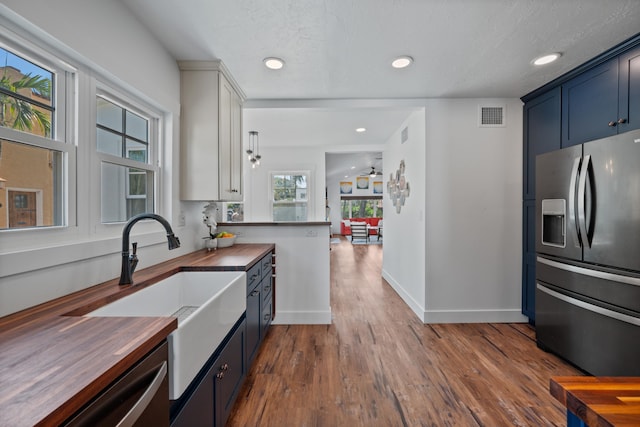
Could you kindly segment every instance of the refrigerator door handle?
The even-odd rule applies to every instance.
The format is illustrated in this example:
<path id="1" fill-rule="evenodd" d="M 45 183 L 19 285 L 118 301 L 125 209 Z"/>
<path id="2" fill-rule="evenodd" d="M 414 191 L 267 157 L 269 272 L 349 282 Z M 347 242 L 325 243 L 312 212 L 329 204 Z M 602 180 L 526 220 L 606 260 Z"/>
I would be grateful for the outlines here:
<path id="1" fill-rule="evenodd" d="M 573 222 L 573 227 L 570 227 L 572 237 L 576 247 L 580 247 L 581 244 L 579 231 L 578 228 L 578 219 L 576 216 L 576 186 L 576 182 L 578 179 L 579 169 L 581 161 L 581 157 L 575 157 L 574 161 L 571 174 L 570 187 L 570 192 L 569 190 L 570 197 L 568 202 L 569 206 L 569 212 L 568 216 Z"/>
<path id="2" fill-rule="evenodd" d="M 537 282 L 536 286 L 538 290 L 567 303 L 590 311 L 602 315 L 637 326 L 640 326 L 640 319 L 623 313 L 618 312 L 583 301 L 555 291 Z"/>
<path id="3" fill-rule="evenodd" d="M 593 269 L 567 264 L 552 260 L 537 255 L 536 261 L 543 264 L 569 272 L 600 279 L 636 286 L 640 286 L 640 277 L 636 277 L 621 275 Z"/>
<path id="4" fill-rule="evenodd" d="M 586 197 L 586 184 L 589 166 L 591 161 L 590 155 L 585 155 L 580 174 L 578 188 L 577 200 L 578 210 L 578 220 L 581 238 L 584 247 L 591 247 L 587 232 L 585 199 Z"/>

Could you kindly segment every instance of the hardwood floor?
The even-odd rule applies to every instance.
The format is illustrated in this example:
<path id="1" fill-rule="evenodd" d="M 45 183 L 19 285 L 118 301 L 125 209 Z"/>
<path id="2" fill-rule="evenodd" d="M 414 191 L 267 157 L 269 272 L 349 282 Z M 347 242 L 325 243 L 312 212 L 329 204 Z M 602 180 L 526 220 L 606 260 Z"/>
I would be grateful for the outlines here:
<path id="1" fill-rule="evenodd" d="M 501 426 L 563 426 L 566 421 L 565 409 L 549 394 L 549 378 L 554 375 L 581 375 L 580 371 L 535 347 L 535 331 L 526 324 L 422 324 L 395 292 L 381 277 L 382 249 L 381 245 L 353 245 L 344 241 L 331 247 L 331 302 L 334 322 L 330 325 L 273 325 L 245 382 L 228 422 L 229 426 Z"/>

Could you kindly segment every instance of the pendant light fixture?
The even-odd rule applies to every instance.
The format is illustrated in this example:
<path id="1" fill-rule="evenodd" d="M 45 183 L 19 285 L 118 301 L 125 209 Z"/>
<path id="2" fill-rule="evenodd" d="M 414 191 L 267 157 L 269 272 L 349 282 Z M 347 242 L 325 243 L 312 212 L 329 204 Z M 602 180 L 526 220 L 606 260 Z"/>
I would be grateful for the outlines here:
<path id="1" fill-rule="evenodd" d="M 255 168 L 260 165 L 261 154 L 260 156 L 259 151 L 258 131 L 249 131 L 249 147 L 246 151 L 247 155 L 248 155 L 248 159 L 251 163 L 252 168 Z"/>

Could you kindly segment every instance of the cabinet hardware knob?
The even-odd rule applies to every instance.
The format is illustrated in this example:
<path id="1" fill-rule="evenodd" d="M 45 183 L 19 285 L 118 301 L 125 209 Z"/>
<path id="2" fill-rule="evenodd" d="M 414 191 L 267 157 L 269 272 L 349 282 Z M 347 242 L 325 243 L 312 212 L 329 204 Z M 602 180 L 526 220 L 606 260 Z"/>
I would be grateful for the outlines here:
<path id="1" fill-rule="evenodd" d="M 256 290 L 252 291 L 250 295 L 250 296 L 254 296 L 258 295 L 259 292 L 256 288 Z"/>
<path id="2" fill-rule="evenodd" d="M 224 377 L 224 372 L 220 372 L 216 374 L 216 378 L 221 379 L 225 378 Z"/>
<path id="3" fill-rule="evenodd" d="M 226 363 L 224 363 L 220 368 L 221 371 L 227 371 L 229 367 L 230 366 Z"/>
<path id="4" fill-rule="evenodd" d="M 617 123 L 618 122 L 612 121 L 611 120 L 608 124 L 609 127 L 615 127 Z"/>
<path id="5" fill-rule="evenodd" d="M 617 122 L 618 124 L 622 124 L 626 123 L 627 120 L 624 118 L 620 118 Z"/>
<path id="6" fill-rule="evenodd" d="M 271 315 L 270 313 L 269 313 L 265 315 L 264 318 L 265 321 L 268 321 Z"/>

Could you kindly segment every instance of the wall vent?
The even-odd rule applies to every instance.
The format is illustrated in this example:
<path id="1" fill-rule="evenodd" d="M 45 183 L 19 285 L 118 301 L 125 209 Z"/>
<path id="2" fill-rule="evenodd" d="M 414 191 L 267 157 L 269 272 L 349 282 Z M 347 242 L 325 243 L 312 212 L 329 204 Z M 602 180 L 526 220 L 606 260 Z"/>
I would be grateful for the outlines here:
<path id="1" fill-rule="evenodd" d="M 479 127 L 506 127 L 506 109 L 504 105 L 494 106 L 479 106 Z"/>

